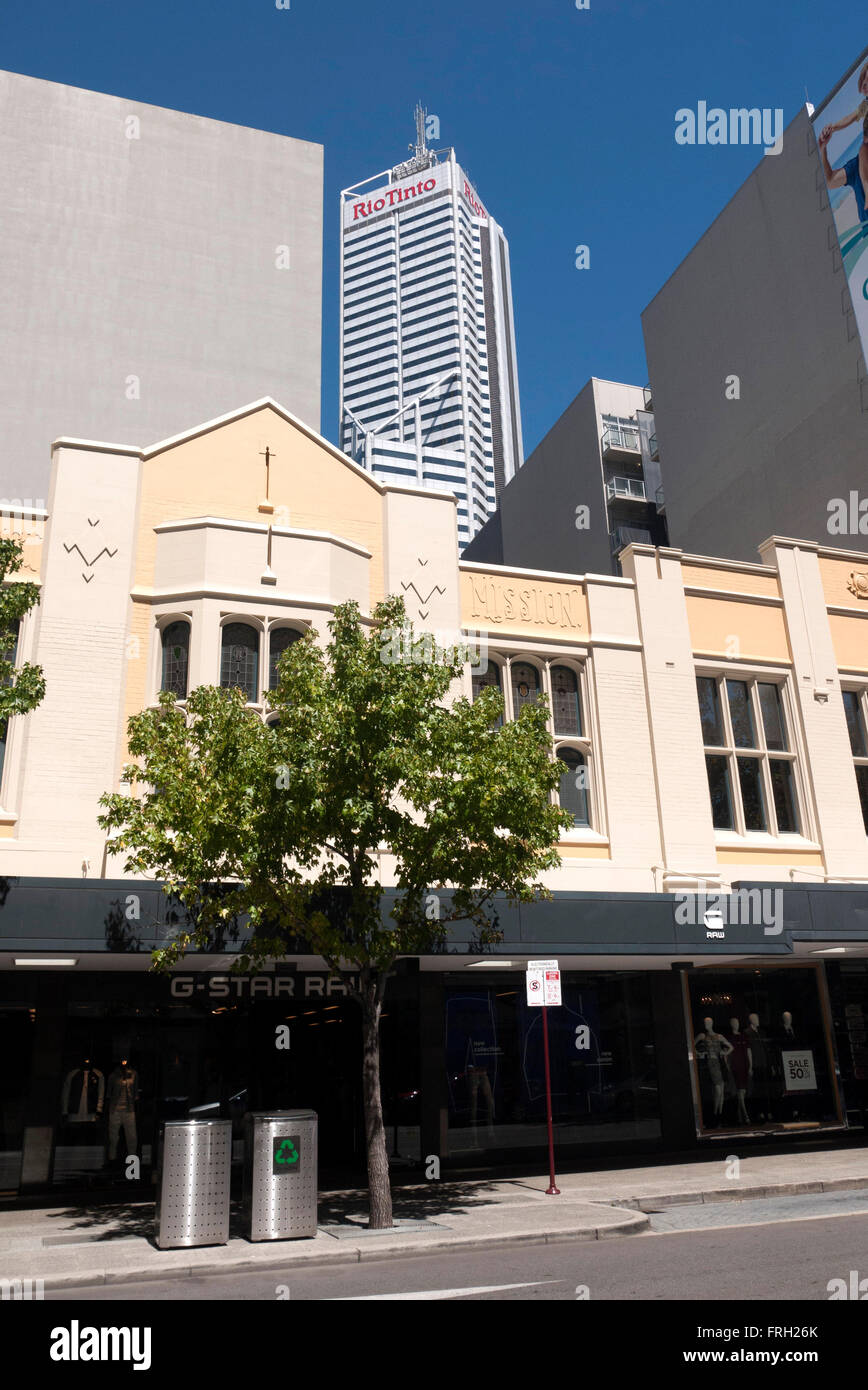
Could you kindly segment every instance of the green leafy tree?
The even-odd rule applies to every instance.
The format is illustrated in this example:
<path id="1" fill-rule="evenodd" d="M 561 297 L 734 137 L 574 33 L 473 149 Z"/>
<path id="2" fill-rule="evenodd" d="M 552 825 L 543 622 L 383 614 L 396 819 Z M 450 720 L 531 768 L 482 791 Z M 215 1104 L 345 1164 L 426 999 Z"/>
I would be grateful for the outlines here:
<path id="1" fill-rule="evenodd" d="M 398 957 L 441 950 L 453 920 L 471 920 L 480 947 L 498 939 L 493 897 L 503 893 L 513 902 L 543 894 L 539 873 L 559 862 L 554 846 L 568 818 L 551 800 L 560 775 L 551 755 L 544 703 L 524 707 L 518 720 L 495 728 L 503 703 L 497 689 L 486 689 L 475 703 L 453 695 L 465 654 L 435 649 L 430 636 L 417 637 L 407 620 L 401 597 L 379 603 L 367 625 L 353 601 L 336 608 L 326 647 L 311 629 L 281 657 L 278 688 L 266 697 L 280 721 L 272 728 L 246 707 L 244 693 L 203 686 L 191 693 L 184 713 L 169 694 L 129 722 L 128 792 L 104 796 L 101 823 L 130 872 L 156 874 L 189 910 L 194 925 L 154 955 L 156 968 L 171 966 L 190 946 L 206 948 L 213 932 L 239 913 L 247 914 L 252 929 L 237 966 L 244 971 L 286 953 L 288 941 L 300 937 L 347 981 L 363 1012 L 363 1080 L 371 1227 L 392 1225 L 392 1207 L 380 1088 L 379 1023 L 387 977 Z M 382 854 L 393 856 L 396 901 L 385 915 L 380 871 Z"/>
<path id="2" fill-rule="evenodd" d="M 8 582 L 8 576 L 20 571 L 23 561 L 23 543 L 13 538 L 0 538 L 0 729 L 5 730 L 8 719 L 15 714 L 25 714 L 37 707 L 44 697 L 45 683 L 41 667 L 28 663 L 17 668 L 14 662 L 19 624 L 24 617 L 39 601 L 40 593 L 38 584 L 27 581 Z"/>

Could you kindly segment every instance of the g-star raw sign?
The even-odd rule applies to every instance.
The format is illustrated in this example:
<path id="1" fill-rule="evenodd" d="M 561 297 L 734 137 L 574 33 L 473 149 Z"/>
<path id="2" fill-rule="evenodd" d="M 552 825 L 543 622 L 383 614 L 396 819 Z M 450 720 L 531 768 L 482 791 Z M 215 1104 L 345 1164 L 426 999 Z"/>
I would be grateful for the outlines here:
<path id="1" fill-rule="evenodd" d="M 187 999 L 199 996 L 210 1000 L 271 999 L 302 999 L 347 998 L 351 986 L 357 985 L 356 976 L 350 977 L 350 983 L 345 979 L 322 974 L 277 975 L 263 974 L 254 976 L 234 975 L 219 975 L 198 977 L 191 974 L 174 974 L 169 988 L 174 999 Z"/>

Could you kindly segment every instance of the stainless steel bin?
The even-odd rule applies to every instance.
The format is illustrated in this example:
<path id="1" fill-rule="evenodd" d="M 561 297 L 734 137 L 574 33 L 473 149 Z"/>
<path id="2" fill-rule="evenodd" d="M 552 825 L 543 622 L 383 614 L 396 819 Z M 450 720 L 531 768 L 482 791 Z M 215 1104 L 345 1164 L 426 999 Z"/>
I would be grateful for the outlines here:
<path id="1" fill-rule="evenodd" d="M 317 1200 L 318 1166 L 317 1154 L 318 1122 L 314 1110 L 294 1110 L 248 1113 L 245 1117 L 244 1216 L 246 1233 L 251 1241 L 314 1237 L 317 1229 Z"/>
<path id="2" fill-rule="evenodd" d="M 158 1166 L 159 1175 L 155 1217 L 157 1245 L 161 1248 L 187 1247 L 227 1243 L 229 1236 L 230 1189 L 232 1146 L 232 1120 L 172 1120 L 163 1122 L 160 1132 Z"/>

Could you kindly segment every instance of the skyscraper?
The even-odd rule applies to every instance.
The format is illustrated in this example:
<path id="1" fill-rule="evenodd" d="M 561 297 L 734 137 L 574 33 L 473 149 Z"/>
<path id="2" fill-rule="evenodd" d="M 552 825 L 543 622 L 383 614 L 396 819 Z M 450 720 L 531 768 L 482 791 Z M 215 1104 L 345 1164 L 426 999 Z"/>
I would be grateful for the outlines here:
<path id="1" fill-rule="evenodd" d="M 459 544 L 463 549 L 494 511 L 501 491 L 523 462 L 522 442 L 508 247 L 503 231 L 487 211 L 451 149 L 434 152 L 426 144 L 426 113 L 417 106 L 415 154 L 407 161 L 344 190 L 341 195 L 341 447 L 384 482 L 401 481 L 455 494 L 458 500 Z"/>

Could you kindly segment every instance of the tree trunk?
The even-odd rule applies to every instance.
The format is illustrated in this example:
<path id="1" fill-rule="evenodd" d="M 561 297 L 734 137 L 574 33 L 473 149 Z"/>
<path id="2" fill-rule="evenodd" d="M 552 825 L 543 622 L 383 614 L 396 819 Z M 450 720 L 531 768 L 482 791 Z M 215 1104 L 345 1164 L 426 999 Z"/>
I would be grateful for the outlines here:
<path id="1" fill-rule="evenodd" d="M 361 1002 L 363 1019 L 363 1095 L 370 1207 L 369 1228 L 384 1229 L 393 1225 L 390 1177 L 381 1099 L 379 1025 L 386 974 L 364 971 L 360 983 Z"/>

